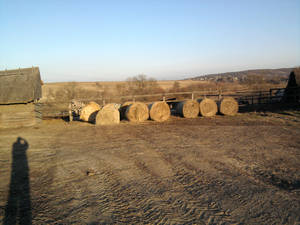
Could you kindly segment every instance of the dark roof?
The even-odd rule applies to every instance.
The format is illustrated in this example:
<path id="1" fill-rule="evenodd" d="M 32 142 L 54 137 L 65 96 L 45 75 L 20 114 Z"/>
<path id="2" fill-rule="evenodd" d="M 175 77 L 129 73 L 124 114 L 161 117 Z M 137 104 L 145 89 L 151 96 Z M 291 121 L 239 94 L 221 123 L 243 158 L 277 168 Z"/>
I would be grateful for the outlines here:
<path id="1" fill-rule="evenodd" d="M 12 70 L 8 70 L 0 71 L 0 104 L 26 103 L 35 100 L 42 98 L 41 83 L 40 72 L 38 67 L 31 67 L 33 68 L 28 68 Z"/>

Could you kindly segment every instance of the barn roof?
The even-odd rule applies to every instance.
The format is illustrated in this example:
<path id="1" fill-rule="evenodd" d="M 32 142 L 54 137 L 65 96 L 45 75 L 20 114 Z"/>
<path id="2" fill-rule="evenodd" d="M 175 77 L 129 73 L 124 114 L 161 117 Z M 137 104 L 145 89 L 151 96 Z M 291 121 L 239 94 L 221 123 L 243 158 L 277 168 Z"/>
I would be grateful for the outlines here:
<path id="1" fill-rule="evenodd" d="M 33 68 L 28 68 L 12 70 L 8 70 L 0 71 L 0 104 L 26 103 L 35 100 L 40 99 L 42 95 L 41 87 L 41 83 L 40 72 L 38 67 L 31 67 Z"/>
<path id="2" fill-rule="evenodd" d="M 300 87 L 300 68 L 298 67 L 299 68 L 295 68 L 290 74 L 287 86 L 287 88 L 294 87 Z"/>

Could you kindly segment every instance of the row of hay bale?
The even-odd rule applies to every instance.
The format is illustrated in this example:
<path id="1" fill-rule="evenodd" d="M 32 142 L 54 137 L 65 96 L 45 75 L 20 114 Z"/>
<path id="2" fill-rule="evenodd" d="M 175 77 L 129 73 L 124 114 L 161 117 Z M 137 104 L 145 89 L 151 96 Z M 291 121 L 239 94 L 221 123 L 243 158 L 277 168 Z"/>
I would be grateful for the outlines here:
<path id="1" fill-rule="evenodd" d="M 223 115 L 230 115 L 232 116 L 237 114 L 238 110 L 238 105 L 237 101 L 233 98 L 229 97 L 226 97 L 217 102 L 211 99 L 207 98 L 200 99 L 196 100 L 188 100 L 180 102 L 173 104 L 173 113 L 181 116 L 187 118 L 195 118 L 199 115 L 205 117 L 210 117 L 215 116 L 218 112 Z"/>
<path id="2" fill-rule="evenodd" d="M 238 111 L 238 104 L 236 100 L 232 98 L 224 98 L 216 103 L 213 99 L 205 98 L 204 99 L 194 100 L 188 100 L 174 103 L 171 111 L 170 106 L 164 101 L 155 102 L 148 105 L 141 102 L 126 102 L 122 105 L 113 103 L 108 104 L 102 107 L 95 102 L 91 102 L 83 107 L 80 114 L 80 119 L 84 121 L 94 123 L 98 125 L 118 124 L 121 120 L 125 119 L 131 122 L 142 122 L 149 119 L 160 122 L 166 121 L 170 116 L 171 114 L 179 115 L 185 118 L 196 118 L 199 114 L 204 117 L 209 117 L 214 116 L 218 112 L 224 115 L 235 115 Z"/>
<path id="3" fill-rule="evenodd" d="M 152 120 L 161 122 L 167 120 L 170 116 L 170 108 L 166 102 L 155 102 L 147 106 L 145 103 L 139 102 L 127 102 L 122 105 L 113 103 L 108 104 L 103 107 L 94 102 L 90 102 L 90 103 L 84 106 L 80 113 L 80 119 L 83 121 L 94 123 L 98 125 L 116 124 L 120 122 L 121 119 L 125 119 L 131 122 L 142 122 L 148 120 L 149 118 Z"/>

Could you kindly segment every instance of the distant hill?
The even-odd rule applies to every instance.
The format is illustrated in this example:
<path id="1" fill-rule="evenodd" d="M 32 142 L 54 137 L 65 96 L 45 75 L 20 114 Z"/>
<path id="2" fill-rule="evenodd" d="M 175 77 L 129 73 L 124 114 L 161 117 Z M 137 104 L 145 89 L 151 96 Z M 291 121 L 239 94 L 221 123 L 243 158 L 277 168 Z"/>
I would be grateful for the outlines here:
<path id="1" fill-rule="evenodd" d="M 279 69 L 263 69 L 249 70 L 234 72 L 230 72 L 214 74 L 211 74 L 199 76 L 193 78 L 189 78 L 189 79 L 194 80 L 211 81 L 222 82 L 230 82 L 237 81 L 242 82 L 246 80 L 247 78 L 252 77 L 259 77 L 264 80 L 267 81 L 286 82 L 290 73 L 294 68 L 281 68 Z"/>

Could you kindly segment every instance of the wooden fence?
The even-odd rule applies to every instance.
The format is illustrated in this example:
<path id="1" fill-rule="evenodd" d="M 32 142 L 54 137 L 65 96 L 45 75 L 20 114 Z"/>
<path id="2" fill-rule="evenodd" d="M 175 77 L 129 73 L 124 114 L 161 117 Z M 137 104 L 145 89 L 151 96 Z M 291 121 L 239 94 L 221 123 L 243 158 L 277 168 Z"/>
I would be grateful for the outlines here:
<path id="1" fill-rule="evenodd" d="M 240 89 L 236 90 L 228 89 L 213 89 L 201 91 L 182 92 L 166 93 L 162 93 L 139 95 L 115 96 L 104 97 L 100 96 L 97 98 L 90 99 L 86 98 L 82 99 L 75 99 L 79 101 L 86 103 L 94 101 L 101 105 L 104 105 L 108 103 L 123 103 L 127 101 L 142 101 L 148 103 L 155 101 L 165 101 L 169 103 L 173 102 L 186 100 L 191 99 L 198 99 L 207 97 L 215 100 L 219 100 L 223 97 L 231 97 L 235 98 L 238 102 L 240 106 L 251 105 L 255 105 L 276 103 L 281 101 L 284 96 L 285 88 L 272 88 L 274 89 L 260 90 L 261 91 L 246 89 Z M 57 101 L 53 102 L 39 103 L 41 108 L 48 108 L 48 111 L 53 111 L 47 116 L 47 110 L 42 110 L 44 115 L 43 117 L 68 117 L 69 116 L 72 120 L 72 110 L 70 102 L 64 102 Z M 62 106 L 58 109 L 58 105 Z"/>

